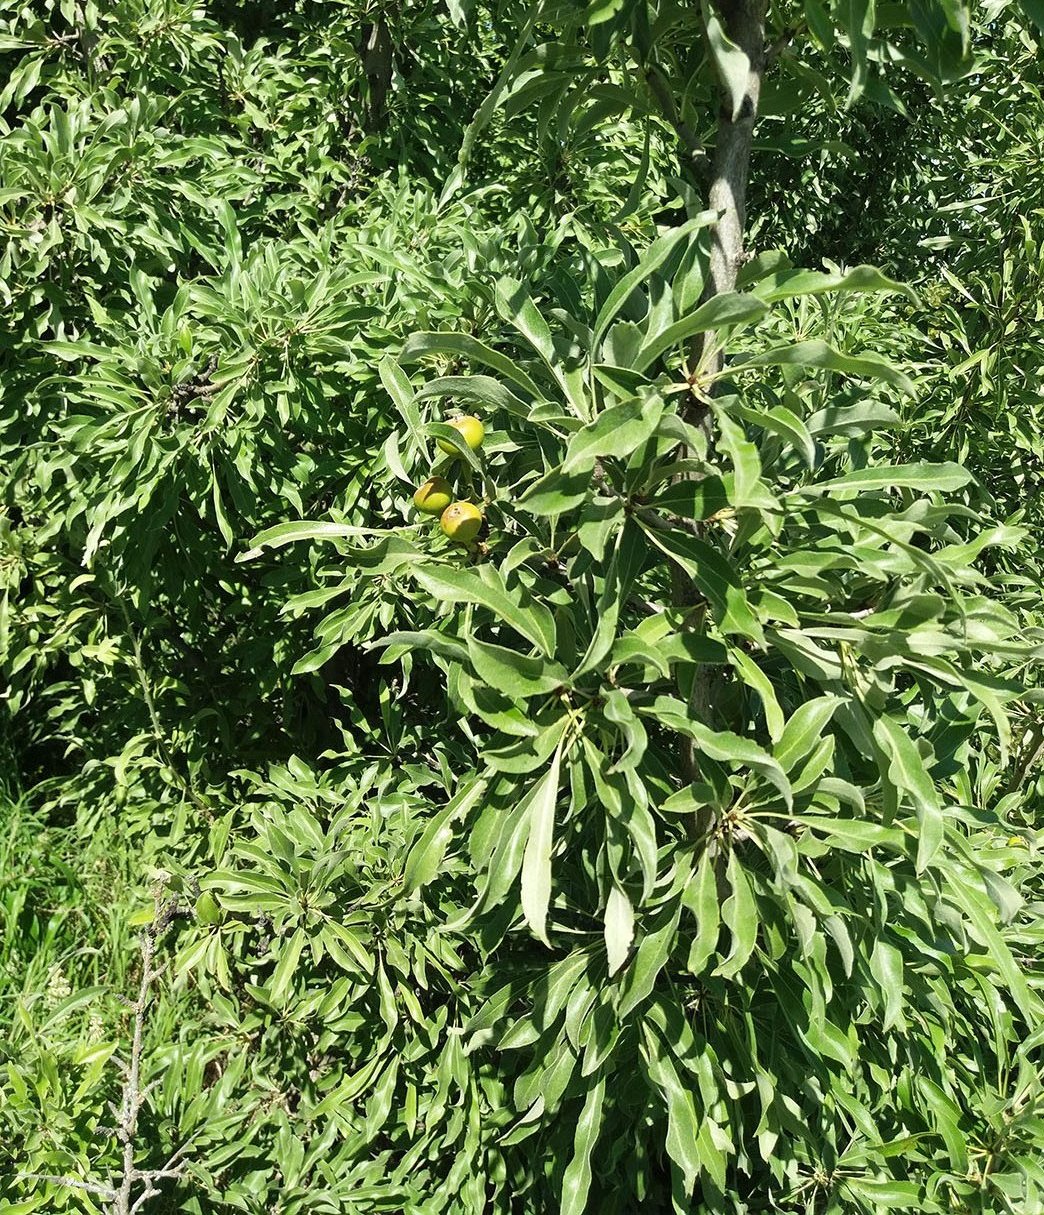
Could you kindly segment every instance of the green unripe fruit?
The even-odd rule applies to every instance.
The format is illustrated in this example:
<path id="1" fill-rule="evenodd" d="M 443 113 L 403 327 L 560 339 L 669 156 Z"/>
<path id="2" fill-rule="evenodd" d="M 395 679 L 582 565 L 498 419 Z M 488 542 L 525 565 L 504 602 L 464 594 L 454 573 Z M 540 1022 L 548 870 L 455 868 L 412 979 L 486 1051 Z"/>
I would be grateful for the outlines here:
<path id="1" fill-rule="evenodd" d="M 432 477 L 417 489 L 414 495 L 414 503 L 418 510 L 426 514 L 439 515 L 453 502 L 453 490 L 448 481 L 441 477 Z"/>
<path id="2" fill-rule="evenodd" d="M 213 894 L 208 891 L 204 891 L 195 902 L 195 914 L 198 922 L 206 926 L 215 926 L 221 924 L 224 920 L 224 913 Z"/>
<path id="3" fill-rule="evenodd" d="M 478 450 L 484 441 L 485 431 L 483 424 L 478 418 L 471 415 L 466 415 L 450 419 L 447 424 L 457 430 L 469 448 L 473 451 Z M 439 448 L 448 455 L 459 455 L 458 451 L 448 440 L 440 439 L 436 441 Z"/>
<path id="4" fill-rule="evenodd" d="M 483 519 L 482 513 L 474 504 L 467 502 L 455 502 L 443 512 L 440 522 L 441 529 L 448 538 L 455 542 L 466 545 L 473 541 L 481 528 Z"/>

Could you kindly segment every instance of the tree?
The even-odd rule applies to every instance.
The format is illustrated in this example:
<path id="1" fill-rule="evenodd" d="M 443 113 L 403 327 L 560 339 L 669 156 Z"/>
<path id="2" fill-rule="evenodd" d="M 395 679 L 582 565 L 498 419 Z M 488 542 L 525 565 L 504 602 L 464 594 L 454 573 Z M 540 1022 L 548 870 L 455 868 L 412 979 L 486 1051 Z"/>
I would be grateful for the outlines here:
<path id="1" fill-rule="evenodd" d="M 499 1212 L 1027 1210 L 1039 1199 L 1039 996 L 1024 967 L 1039 937 L 1019 890 L 1033 869 L 1006 764 L 1026 775 L 1026 668 L 1025 605 L 995 572 L 1021 560 L 1026 531 L 998 518 L 968 469 L 906 424 L 920 406 L 923 301 L 889 274 L 865 264 L 796 268 L 783 251 L 749 240 L 770 226 L 745 200 L 772 200 L 758 157 L 813 155 L 840 142 L 837 126 L 933 92 L 945 108 L 986 35 L 961 6 L 688 5 L 638 1 L 488 6 L 301 6 L 251 46 L 196 12 L 161 20 L 148 50 L 127 23 L 90 15 L 111 81 L 91 88 L 77 38 L 52 43 L 12 16 L 27 57 L 9 97 L 45 78 L 45 95 L 3 150 L 7 206 L 29 209 L 8 260 L 15 323 L 4 347 L 4 386 L 24 408 L 3 418 L 16 582 L 22 593 L 2 651 L 28 741 L 61 739 L 74 758 L 52 798 L 63 816 L 113 815 L 173 891 L 218 898 L 222 923 L 186 926 L 173 963 L 185 1009 L 141 1056 L 141 1081 L 166 1080 L 140 1113 L 138 1170 L 189 1140 L 183 1209 Z M 431 475 L 482 510 L 476 545 L 451 544 L 412 501 Z M 106 1158 L 81 1130 L 99 1090 L 84 1082 L 62 1157 L 31 1172 L 80 1176 Z M 11 1061 L 12 1126 L 31 1122 L 34 1031 Z M 32 207 L 57 151 L 92 186 Z M 123 131 L 140 93 L 187 125 Z M 450 423 L 458 412 L 481 417 L 486 439 L 474 450 Z M 171 163 L 183 177 L 184 215 L 167 206 Z M 115 220 L 100 238 L 86 221 L 102 206 Z M 192 84 L 171 84 L 174 62 L 192 63 Z M 43 1085 L 42 1123 L 60 1103 Z"/>

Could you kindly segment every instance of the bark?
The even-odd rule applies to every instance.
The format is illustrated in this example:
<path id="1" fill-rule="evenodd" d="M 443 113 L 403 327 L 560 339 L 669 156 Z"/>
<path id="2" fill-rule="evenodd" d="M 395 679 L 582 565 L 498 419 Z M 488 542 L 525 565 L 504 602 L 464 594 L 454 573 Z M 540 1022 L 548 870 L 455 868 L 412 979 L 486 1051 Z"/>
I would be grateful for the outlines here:
<path id="1" fill-rule="evenodd" d="M 389 29 L 383 18 L 379 18 L 374 24 L 363 24 L 358 49 L 367 85 L 367 92 L 365 112 L 365 126 L 368 134 L 377 134 L 385 129 L 387 118 L 387 97 L 391 84 L 393 65 L 393 45 Z"/>
<path id="2" fill-rule="evenodd" d="M 708 199 L 709 208 L 721 212 L 721 217 L 713 229 L 708 278 L 703 299 L 733 290 L 744 259 L 744 237 L 746 217 L 746 194 L 749 175 L 752 140 L 767 57 L 764 24 L 766 0 L 722 0 L 718 10 L 727 36 L 746 53 L 749 64 L 745 95 L 738 114 L 733 116 L 731 98 L 723 87 Z M 712 381 L 722 370 L 722 351 L 712 332 L 701 340 L 692 351 L 701 380 Z"/>

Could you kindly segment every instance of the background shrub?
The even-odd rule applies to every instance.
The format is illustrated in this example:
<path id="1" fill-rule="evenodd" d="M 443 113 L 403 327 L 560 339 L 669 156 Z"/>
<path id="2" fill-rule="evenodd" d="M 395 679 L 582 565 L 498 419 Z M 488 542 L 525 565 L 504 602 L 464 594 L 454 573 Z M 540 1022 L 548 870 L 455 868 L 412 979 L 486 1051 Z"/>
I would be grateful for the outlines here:
<path id="1" fill-rule="evenodd" d="M 444 4 L 17 4 L 0 1 L 0 223 L 0 476 L 0 631 L 7 780 L 0 805 L 1 1194 L 13 1212 L 136 1209 L 251 1212 L 1032 1211 L 1041 1201 L 1039 929 L 1038 462 L 1041 101 L 1036 26 L 1008 12 L 906 5 L 883 17 L 830 6 L 768 15 L 772 56 L 753 145 L 745 262 L 728 290 L 715 279 L 703 149 L 722 141 L 743 6 Z M 474 550 L 452 545 L 410 502 L 435 463 L 486 516 Z M 480 413 L 488 433 L 479 453 L 438 454 L 457 411 Z"/>

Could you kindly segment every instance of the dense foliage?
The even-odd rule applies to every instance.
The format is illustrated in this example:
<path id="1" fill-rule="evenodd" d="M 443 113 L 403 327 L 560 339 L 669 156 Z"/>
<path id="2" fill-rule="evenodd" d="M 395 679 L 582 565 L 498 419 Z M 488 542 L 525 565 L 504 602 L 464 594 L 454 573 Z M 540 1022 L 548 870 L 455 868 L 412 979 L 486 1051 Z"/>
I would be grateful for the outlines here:
<path id="1" fill-rule="evenodd" d="M 1044 1204 L 1044 940 L 1037 837 L 1044 731 L 1035 668 L 1040 640 L 1041 294 L 1044 265 L 1038 0 L 970 13 L 954 1 L 873 4 L 503 3 L 185 4 L 170 0 L 0 2 L 0 484 L 0 746 L 0 1199 L 9 1211 L 359 1212 L 1029 1212 Z M 722 281 L 720 151 L 750 121 L 750 73 L 763 67 L 741 263 Z M 476 543 L 454 545 L 412 497 L 433 471 L 485 516 Z M 459 412 L 481 416 L 486 437 L 474 451 L 446 422 Z M 744 39 L 751 20 L 769 51 L 763 66 Z"/>

